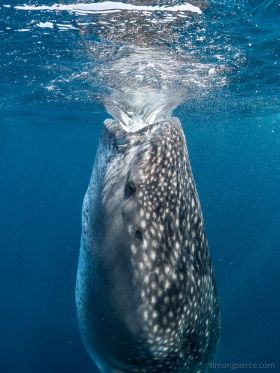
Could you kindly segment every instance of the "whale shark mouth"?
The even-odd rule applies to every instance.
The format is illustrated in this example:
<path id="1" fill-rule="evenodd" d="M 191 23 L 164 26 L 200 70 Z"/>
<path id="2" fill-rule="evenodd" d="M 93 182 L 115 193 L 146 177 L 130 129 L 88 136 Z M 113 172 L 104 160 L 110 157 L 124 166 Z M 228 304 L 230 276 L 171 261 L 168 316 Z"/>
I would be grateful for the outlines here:
<path id="1" fill-rule="evenodd" d="M 109 97 L 104 98 L 104 104 L 107 111 L 121 126 L 126 132 L 135 132 L 145 127 L 153 124 L 162 122 L 170 118 L 172 112 L 178 105 L 178 100 L 171 101 L 167 95 L 165 95 L 161 92 L 128 92 L 125 93 L 115 92 Z"/>

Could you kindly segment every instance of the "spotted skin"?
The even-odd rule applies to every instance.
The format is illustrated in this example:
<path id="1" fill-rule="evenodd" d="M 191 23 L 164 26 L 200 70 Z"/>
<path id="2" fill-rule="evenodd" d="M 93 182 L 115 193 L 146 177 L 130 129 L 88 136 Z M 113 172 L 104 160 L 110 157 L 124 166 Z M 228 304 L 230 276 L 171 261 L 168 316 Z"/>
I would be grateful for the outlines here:
<path id="1" fill-rule="evenodd" d="M 207 366 L 213 357 L 218 343 L 220 331 L 220 315 L 215 282 L 213 275 L 200 205 L 192 173 L 183 132 L 179 120 L 173 117 L 170 121 L 147 127 L 136 133 L 125 133 L 115 121 L 106 121 L 97 153 L 92 175 L 84 201 L 83 210 L 81 246 L 76 287 L 76 300 L 80 330 L 87 349 L 101 372 L 139 372 L 143 373 L 170 372 L 198 373 L 207 371 Z"/>

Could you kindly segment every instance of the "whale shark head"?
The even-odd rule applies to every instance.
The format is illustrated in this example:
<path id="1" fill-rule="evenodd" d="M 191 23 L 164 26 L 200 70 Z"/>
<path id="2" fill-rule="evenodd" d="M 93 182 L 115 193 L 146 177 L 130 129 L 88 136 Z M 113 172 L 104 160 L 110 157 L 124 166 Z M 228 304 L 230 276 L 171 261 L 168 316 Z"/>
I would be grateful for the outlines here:
<path id="1" fill-rule="evenodd" d="M 147 126 L 134 133 L 125 132 L 115 121 L 106 121 L 105 126 L 104 146 L 107 150 L 102 152 L 108 154 L 102 186 L 102 205 L 106 214 L 111 217 L 110 230 L 115 229 L 120 235 L 120 228 L 123 230 L 121 236 L 130 241 L 132 253 L 146 246 L 151 250 L 152 242 L 154 246 L 159 246 L 163 233 L 168 233 L 163 225 L 171 222 L 178 210 L 178 197 L 180 200 L 187 172 L 183 165 L 187 158 L 185 139 L 179 121 L 174 118 L 172 120 Z M 111 231 L 110 237 L 114 236 Z M 158 233 L 153 234 L 154 230 Z"/>

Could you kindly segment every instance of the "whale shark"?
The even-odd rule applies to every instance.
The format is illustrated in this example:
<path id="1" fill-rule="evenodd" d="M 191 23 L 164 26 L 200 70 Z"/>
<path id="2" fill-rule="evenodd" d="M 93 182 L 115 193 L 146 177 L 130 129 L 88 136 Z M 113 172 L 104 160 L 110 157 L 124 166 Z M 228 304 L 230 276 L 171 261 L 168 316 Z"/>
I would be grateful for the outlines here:
<path id="1" fill-rule="evenodd" d="M 103 127 L 89 184 L 83 203 L 81 243 L 76 286 L 76 302 L 79 326 L 83 341 L 91 357 L 101 372 L 179 372 L 196 373 L 205 372 L 216 351 L 220 334 L 220 313 L 216 284 L 213 273 L 201 208 L 191 168 L 185 137 L 179 119 L 171 118 L 165 121 L 148 125 L 135 132 L 125 131 L 116 120 L 106 120 Z"/>

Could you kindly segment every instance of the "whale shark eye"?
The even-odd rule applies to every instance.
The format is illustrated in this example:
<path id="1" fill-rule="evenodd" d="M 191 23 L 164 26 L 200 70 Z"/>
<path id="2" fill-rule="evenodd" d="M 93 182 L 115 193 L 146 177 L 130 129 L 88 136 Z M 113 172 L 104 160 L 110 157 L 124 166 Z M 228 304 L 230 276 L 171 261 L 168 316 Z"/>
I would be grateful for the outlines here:
<path id="1" fill-rule="evenodd" d="M 136 191 L 136 186 L 134 182 L 133 181 L 129 181 L 126 185 L 125 190 L 125 196 L 128 197 L 135 193 Z"/>
<path id="2" fill-rule="evenodd" d="M 142 233 L 140 230 L 136 230 L 135 233 L 136 240 L 137 239 L 142 241 L 143 238 Z"/>

